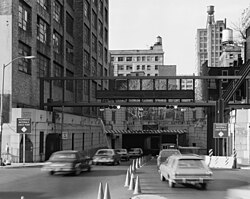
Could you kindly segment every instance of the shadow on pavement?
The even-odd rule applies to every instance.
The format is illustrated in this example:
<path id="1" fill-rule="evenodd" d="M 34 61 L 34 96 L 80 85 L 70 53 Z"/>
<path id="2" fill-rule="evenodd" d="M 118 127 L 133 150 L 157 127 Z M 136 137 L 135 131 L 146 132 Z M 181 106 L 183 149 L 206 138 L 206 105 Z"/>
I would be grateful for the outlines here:
<path id="1" fill-rule="evenodd" d="M 22 195 L 24 198 L 25 199 L 52 199 L 52 197 L 44 196 L 43 197 L 44 193 L 39 193 L 35 192 L 37 193 L 31 192 L 0 192 L 0 198 L 3 199 L 21 199 Z"/>

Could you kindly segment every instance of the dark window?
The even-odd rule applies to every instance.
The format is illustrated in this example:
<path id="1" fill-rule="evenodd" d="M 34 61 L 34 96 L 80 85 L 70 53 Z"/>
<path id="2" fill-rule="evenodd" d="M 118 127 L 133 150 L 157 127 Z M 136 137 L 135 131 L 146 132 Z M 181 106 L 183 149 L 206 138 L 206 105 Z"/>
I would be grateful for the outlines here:
<path id="1" fill-rule="evenodd" d="M 84 43 L 88 45 L 89 47 L 90 45 L 90 30 L 86 24 L 84 26 Z"/>
<path id="2" fill-rule="evenodd" d="M 54 77 L 62 77 L 63 75 L 63 67 L 55 63 L 54 64 Z M 54 85 L 57 86 L 62 87 L 62 80 L 54 80 Z"/>
<path id="3" fill-rule="evenodd" d="M 31 60 L 29 59 L 19 59 L 18 62 L 18 70 L 25 73 L 30 74 L 31 74 Z M 27 45 L 21 42 L 19 42 L 19 56 L 30 56 L 31 54 L 31 48 Z"/>
<path id="4" fill-rule="evenodd" d="M 82 133 L 82 150 L 86 149 L 85 148 L 84 146 L 85 140 L 85 133 Z"/>
<path id="5" fill-rule="evenodd" d="M 66 42 L 66 60 L 71 63 L 73 64 L 74 62 L 74 52 L 73 45 L 72 45 L 68 42 Z"/>
<path id="6" fill-rule="evenodd" d="M 73 80 L 67 80 L 66 83 L 66 90 L 68 90 L 72 92 L 73 92 Z M 74 73 L 68 70 L 66 70 L 66 77 L 74 77 Z"/>
<path id="7" fill-rule="evenodd" d="M 104 54 L 105 52 L 104 59 L 104 60 L 107 65 L 108 61 L 108 51 L 105 47 Z"/>
<path id="8" fill-rule="evenodd" d="M 112 120 L 115 125 L 116 122 L 116 111 L 112 111 Z"/>
<path id="9" fill-rule="evenodd" d="M 98 10 L 101 15 L 102 17 L 103 15 L 103 2 L 104 1 L 100 0 L 98 6 Z"/>
<path id="10" fill-rule="evenodd" d="M 39 141 L 39 154 L 45 153 L 44 152 L 44 132 L 40 132 Z"/>
<path id="11" fill-rule="evenodd" d="M 92 80 L 92 85 L 91 94 L 92 98 L 96 98 L 96 97 L 97 83 L 93 81 Z"/>
<path id="12" fill-rule="evenodd" d="M 92 12 L 92 25 L 96 31 L 97 28 L 97 15 L 93 9 Z"/>
<path id="13" fill-rule="evenodd" d="M 85 71 L 88 73 L 90 72 L 90 54 L 86 51 L 84 51 L 84 63 L 83 63 Z"/>
<path id="14" fill-rule="evenodd" d="M 98 56 L 102 61 L 103 55 L 103 47 L 102 43 L 99 42 L 98 45 Z"/>
<path id="15" fill-rule="evenodd" d="M 76 134 L 72 133 L 72 150 L 74 150 L 74 138 L 75 136 L 74 135 Z"/>
<path id="16" fill-rule="evenodd" d="M 74 24 L 74 20 L 70 15 L 68 12 L 66 15 L 66 32 L 72 36 L 73 36 L 73 30 Z"/>
<path id="17" fill-rule="evenodd" d="M 108 31 L 105 27 L 104 38 L 106 45 L 108 42 Z"/>
<path id="18" fill-rule="evenodd" d="M 125 59 L 122 57 L 118 57 L 118 61 L 123 61 Z"/>
<path id="19" fill-rule="evenodd" d="M 103 39 L 103 25 L 101 21 L 99 19 L 98 21 L 98 33 L 101 39 L 102 37 Z"/>
<path id="20" fill-rule="evenodd" d="M 84 94 L 89 95 L 89 80 L 83 80 L 84 90 Z"/>
<path id="21" fill-rule="evenodd" d="M 103 68 L 101 64 L 98 64 L 97 72 L 97 76 L 102 76 L 103 74 Z"/>
<path id="22" fill-rule="evenodd" d="M 105 21 L 108 25 L 108 11 L 105 7 Z"/>
<path id="23" fill-rule="evenodd" d="M 92 35 L 92 51 L 96 53 L 97 53 L 97 38 L 93 33 Z"/>
<path id="24" fill-rule="evenodd" d="M 25 31 L 30 32 L 31 32 L 31 8 L 26 4 L 20 1 L 19 4 L 19 22 L 18 24 L 19 28 L 20 28 Z"/>
<path id="25" fill-rule="evenodd" d="M 49 77 L 49 62 L 50 62 L 48 58 L 40 54 L 37 54 L 37 59 L 38 71 L 39 69 L 38 73 L 38 77 Z"/>
<path id="26" fill-rule="evenodd" d="M 97 63 L 96 59 L 92 57 L 91 64 L 92 68 L 92 72 L 93 76 L 97 76 Z"/>

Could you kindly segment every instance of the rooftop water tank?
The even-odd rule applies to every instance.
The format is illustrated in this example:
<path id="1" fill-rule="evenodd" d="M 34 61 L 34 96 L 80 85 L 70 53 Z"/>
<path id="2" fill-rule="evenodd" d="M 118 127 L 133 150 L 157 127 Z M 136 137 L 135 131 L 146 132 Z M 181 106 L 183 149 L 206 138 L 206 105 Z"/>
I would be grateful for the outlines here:
<path id="1" fill-rule="evenodd" d="M 207 6 L 207 12 L 209 15 L 213 15 L 214 13 L 214 6 L 210 5 L 211 6 Z"/>
<path id="2" fill-rule="evenodd" d="M 223 30 L 222 33 L 222 42 L 223 44 L 228 43 L 233 43 L 233 30 L 228 28 L 227 28 Z"/>

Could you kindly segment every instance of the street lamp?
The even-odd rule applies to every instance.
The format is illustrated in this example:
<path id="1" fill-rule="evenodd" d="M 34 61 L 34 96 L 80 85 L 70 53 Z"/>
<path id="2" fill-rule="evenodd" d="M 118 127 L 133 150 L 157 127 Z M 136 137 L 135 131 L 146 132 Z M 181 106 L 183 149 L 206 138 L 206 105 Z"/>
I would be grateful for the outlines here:
<path id="1" fill-rule="evenodd" d="M 21 56 L 17 57 L 12 60 L 8 63 L 7 64 L 3 64 L 2 75 L 2 86 L 1 93 L 2 97 L 1 95 L 0 114 L 0 120 L 1 118 L 0 127 L 1 128 L 0 135 L 0 165 L 2 165 L 2 141 L 3 125 L 3 106 L 4 90 L 4 84 L 5 72 L 5 68 L 9 65 L 16 60 L 21 59 L 33 59 L 36 57 L 34 56 Z"/>

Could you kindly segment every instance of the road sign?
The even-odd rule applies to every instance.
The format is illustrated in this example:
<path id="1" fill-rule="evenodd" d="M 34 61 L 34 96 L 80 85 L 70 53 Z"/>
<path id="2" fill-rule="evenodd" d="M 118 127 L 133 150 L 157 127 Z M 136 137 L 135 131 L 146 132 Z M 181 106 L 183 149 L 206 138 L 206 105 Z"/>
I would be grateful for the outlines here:
<path id="1" fill-rule="evenodd" d="M 24 133 L 28 134 L 31 133 L 31 119 L 29 118 L 17 118 L 17 133 Z"/>
<path id="2" fill-rule="evenodd" d="M 228 124 L 226 123 L 214 123 L 213 126 L 213 138 L 227 138 L 228 136 Z"/>
<path id="3" fill-rule="evenodd" d="M 64 131 L 62 133 L 62 139 L 68 139 L 68 132 Z"/>

